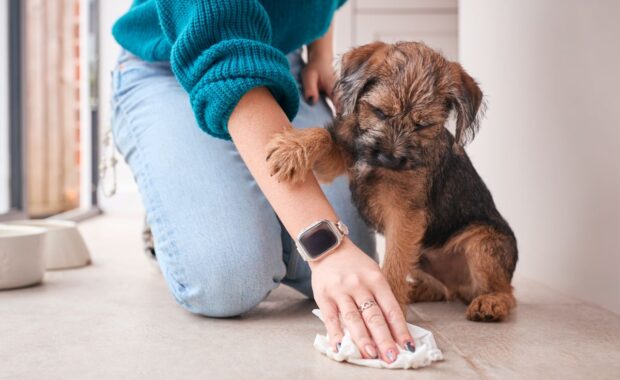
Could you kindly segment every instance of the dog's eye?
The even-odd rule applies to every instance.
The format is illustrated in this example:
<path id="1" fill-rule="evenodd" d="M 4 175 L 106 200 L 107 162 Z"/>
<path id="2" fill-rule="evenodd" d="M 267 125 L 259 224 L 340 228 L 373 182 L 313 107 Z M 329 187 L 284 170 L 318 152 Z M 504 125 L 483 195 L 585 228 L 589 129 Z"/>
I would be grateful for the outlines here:
<path id="1" fill-rule="evenodd" d="M 387 115 L 380 109 L 376 107 L 372 106 L 372 111 L 379 119 L 383 120 L 387 118 Z"/>

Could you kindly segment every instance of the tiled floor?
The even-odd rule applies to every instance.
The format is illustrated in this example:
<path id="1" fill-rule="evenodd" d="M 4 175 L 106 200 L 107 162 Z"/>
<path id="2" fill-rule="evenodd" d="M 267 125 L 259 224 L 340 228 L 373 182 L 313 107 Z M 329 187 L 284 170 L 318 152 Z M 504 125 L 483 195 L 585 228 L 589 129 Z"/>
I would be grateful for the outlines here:
<path id="1" fill-rule="evenodd" d="M 239 318 L 224 320 L 206 319 L 189 314 L 177 306 L 169 294 L 158 270 L 147 262 L 141 253 L 139 217 L 99 217 L 83 224 L 81 228 L 92 251 L 94 264 L 88 268 L 47 273 L 44 285 L 20 290 L 0 292 L 0 379 L 247 379 L 381 379 L 385 378 L 448 379 L 492 378 L 501 379 L 620 379 L 620 316 L 557 293 L 531 281 L 517 277 L 516 284 L 519 307 L 509 321 L 499 324 L 480 324 L 466 321 L 463 316 L 464 306 L 457 303 L 417 304 L 409 320 L 433 331 L 446 361 L 427 368 L 413 372 L 368 369 L 332 362 L 314 351 L 312 344 L 315 334 L 323 331 L 322 324 L 310 314 L 313 304 L 285 287 L 278 289 L 254 311 Z"/>

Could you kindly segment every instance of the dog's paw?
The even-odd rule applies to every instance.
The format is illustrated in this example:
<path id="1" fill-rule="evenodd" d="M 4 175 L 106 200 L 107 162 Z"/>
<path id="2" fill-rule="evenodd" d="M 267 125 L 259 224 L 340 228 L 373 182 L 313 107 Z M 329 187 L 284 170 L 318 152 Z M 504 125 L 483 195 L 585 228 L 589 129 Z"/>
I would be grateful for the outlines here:
<path id="1" fill-rule="evenodd" d="M 269 143 L 267 147 L 267 160 L 271 176 L 275 176 L 279 182 L 301 183 L 306 179 L 308 174 L 311 170 L 311 164 L 309 161 L 308 153 L 299 136 L 300 131 L 290 129 L 276 134 Z"/>
<path id="2" fill-rule="evenodd" d="M 498 322 L 504 320 L 508 315 L 511 308 L 510 302 L 503 295 L 490 294 L 486 294 L 474 298 L 468 307 L 466 314 L 468 320 L 482 322 Z"/>

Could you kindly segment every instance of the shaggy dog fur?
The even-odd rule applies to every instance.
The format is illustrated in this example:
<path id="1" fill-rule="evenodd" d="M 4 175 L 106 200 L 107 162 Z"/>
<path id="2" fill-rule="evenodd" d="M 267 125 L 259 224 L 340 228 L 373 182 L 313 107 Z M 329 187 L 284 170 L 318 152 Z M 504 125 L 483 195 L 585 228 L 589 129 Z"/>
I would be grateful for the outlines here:
<path id="1" fill-rule="evenodd" d="M 339 80 L 335 88 L 336 120 L 325 129 L 286 130 L 276 135 L 268 147 L 267 158 L 272 174 L 282 181 L 299 182 L 305 180 L 313 169 L 320 181 L 328 182 L 342 173 L 348 174 L 354 202 L 366 222 L 387 238 L 383 270 L 396 297 L 403 308 L 410 302 L 447 300 L 456 297 L 467 303 L 466 318 L 476 321 L 498 321 L 505 318 L 516 303 L 512 291 L 511 281 L 518 257 L 516 239 L 510 227 L 497 210 L 489 191 L 469 160 L 462 146 L 476 134 L 483 95 L 477 84 L 458 63 L 450 62 L 424 44 L 404 42 L 391 45 L 379 42 L 356 48 L 343 56 Z M 457 119 L 454 137 L 445 125 L 451 112 L 455 112 Z"/>

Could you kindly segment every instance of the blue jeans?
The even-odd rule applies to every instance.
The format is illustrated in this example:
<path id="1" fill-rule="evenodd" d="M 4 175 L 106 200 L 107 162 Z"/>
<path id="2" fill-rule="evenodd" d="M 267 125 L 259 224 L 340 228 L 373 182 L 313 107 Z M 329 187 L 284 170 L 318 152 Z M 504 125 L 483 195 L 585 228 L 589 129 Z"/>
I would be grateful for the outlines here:
<path id="1" fill-rule="evenodd" d="M 167 62 L 147 63 L 123 51 L 113 75 L 113 133 L 117 147 L 130 167 L 138 185 L 155 241 L 158 262 L 170 290 L 179 303 L 192 312 L 214 317 L 236 316 L 253 308 L 281 283 L 288 285 L 312 298 L 310 269 L 297 252 L 293 241 L 282 225 L 242 160 L 233 143 L 211 137 L 197 127 L 187 94 L 177 82 Z M 351 240 L 372 257 L 376 258 L 374 235 L 360 218 L 351 201 L 347 180 L 343 176 L 331 184 L 323 186 L 323 190 L 339 216 L 349 227 Z M 299 112 L 293 123 L 298 129 L 330 123 L 332 113 L 323 99 L 313 106 L 302 101 Z M 298 52 L 288 55 L 293 75 L 299 80 L 303 63 Z"/>

